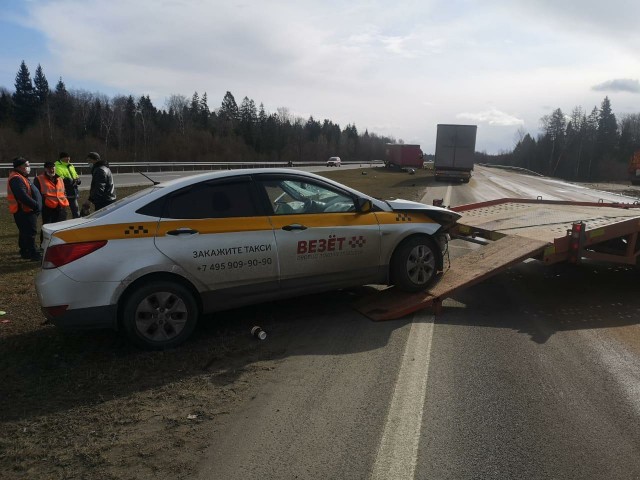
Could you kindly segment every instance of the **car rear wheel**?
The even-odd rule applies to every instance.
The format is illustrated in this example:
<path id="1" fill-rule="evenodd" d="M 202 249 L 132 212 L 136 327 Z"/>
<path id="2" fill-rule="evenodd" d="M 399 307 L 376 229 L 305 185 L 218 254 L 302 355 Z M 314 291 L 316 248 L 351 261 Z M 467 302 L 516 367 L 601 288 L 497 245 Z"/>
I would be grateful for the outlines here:
<path id="1" fill-rule="evenodd" d="M 156 350 L 174 347 L 185 341 L 192 334 L 198 319 L 198 307 L 193 295 L 189 289 L 178 283 L 167 281 L 153 281 L 138 288 L 127 298 L 123 310 L 123 326 L 128 338 L 142 348 Z"/>
<path id="2" fill-rule="evenodd" d="M 439 264 L 439 254 L 434 242 L 427 237 L 412 237 L 399 245 L 393 255 L 390 268 L 391 278 L 392 283 L 398 288 L 404 291 L 411 292 L 416 292 L 424 290 L 432 284 L 436 277 L 437 267 Z"/>

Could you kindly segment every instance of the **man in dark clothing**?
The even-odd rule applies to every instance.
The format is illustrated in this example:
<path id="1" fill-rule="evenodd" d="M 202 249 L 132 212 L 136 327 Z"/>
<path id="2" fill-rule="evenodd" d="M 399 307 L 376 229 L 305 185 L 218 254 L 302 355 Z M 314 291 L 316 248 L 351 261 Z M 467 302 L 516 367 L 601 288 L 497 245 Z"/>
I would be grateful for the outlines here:
<path id="1" fill-rule="evenodd" d="M 28 177 L 30 173 L 29 161 L 21 157 L 16 157 L 13 161 L 13 169 L 10 174 L 7 185 L 7 199 L 10 213 L 12 213 L 19 232 L 18 242 L 21 258 L 36 261 L 41 261 L 41 254 L 36 250 L 35 239 L 37 232 L 37 219 L 42 207 L 42 197 Z"/>
<path id="2" fill-rule="evenodd" d="M 96 211 L 112 203 L 116 200 L 116 194 L 112 174 L 106 161 L 101 159 L 98 153 L 94 152 L 90 152 L 87 156 L 87 160 L 91 167 L 92 181 L 90 191 L 89 200 L 94 206 Z"/>

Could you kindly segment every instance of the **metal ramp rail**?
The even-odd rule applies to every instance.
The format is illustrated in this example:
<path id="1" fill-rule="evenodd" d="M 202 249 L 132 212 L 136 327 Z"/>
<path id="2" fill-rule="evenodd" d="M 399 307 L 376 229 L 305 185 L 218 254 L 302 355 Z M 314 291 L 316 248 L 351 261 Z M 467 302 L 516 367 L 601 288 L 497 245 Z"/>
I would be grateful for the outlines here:
<path id="1" fill-rule="evenodd" d="M 492 201 L 466 205 L 451 208 L 462 215 L 452 232 L 452 237 L 477 242 L 479 238 L 489 243 L 466 254 L 451 260 L 450 266 L 429 291 L 412 294 L 401 292 L 391 287 L 362 300 L 355 305 L 356 309 L 374 321 L 392 320 L 431 306 L 437 314 L 440 310 L 442 301 L 462 289 L 480 282 L 528 258 L 534 258 L 548 264 L 563 262 L 580 263 L 583 258 L 628 265 L 636 264 L 640 251 L 640 204 L 615 204 L 513 199 L 508 198 Z"/>

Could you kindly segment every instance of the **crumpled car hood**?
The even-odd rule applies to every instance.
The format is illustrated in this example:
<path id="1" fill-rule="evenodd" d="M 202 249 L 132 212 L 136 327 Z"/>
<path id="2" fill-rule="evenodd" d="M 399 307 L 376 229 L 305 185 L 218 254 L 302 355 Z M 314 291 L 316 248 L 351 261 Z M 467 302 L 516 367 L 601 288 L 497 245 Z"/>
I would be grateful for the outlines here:
<path id="1" fill-rule="evenodd" d="M 394 200 L 386 200 L 386 203 L 395 211 L 420 211 L 424 213 L 447 229 L 454 225 L 461 216 L 460 214 L 446 208 L 436 206 L 432 206 L 413 201 L 399 199 Z"/>

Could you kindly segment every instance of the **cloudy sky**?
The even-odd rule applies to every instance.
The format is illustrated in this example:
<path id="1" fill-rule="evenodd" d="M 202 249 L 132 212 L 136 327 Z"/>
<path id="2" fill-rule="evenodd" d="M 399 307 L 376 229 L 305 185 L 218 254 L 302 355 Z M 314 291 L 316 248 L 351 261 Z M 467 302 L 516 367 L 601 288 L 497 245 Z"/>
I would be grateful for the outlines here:
<path id="1" fill-rule="evenodd" d="M 343 127 L 350 123 L 373 132 L 420 144 L 425 152 L 434 152 L 437 123 L 478 124 L 477 150 L 492 153 L 513 149 L 519 129 L 537 134 L 542 116 L 559 107 L 568 115 L 575 106 L 581 106 L 588 112 L 608 95 L 616 116 L 640 112 L 640 2 L 613 0 L 431 0 L 401 1 L 271 0 L 0 0 L 0 86 L 12 91 L 20 62 L 24 59 L 32 75 L 40 63 L 52 89 L 60 76 L 68 88 L 108 94 L 150 95 L 156 107 L 163 107 L 171 94 L 207 93 L 210 109 L 218 108 L 226 91 L 232 92 L 239 105 L 245 95 L 272 112 L 281 107 L 302 118 L 330 119 Z"/>

